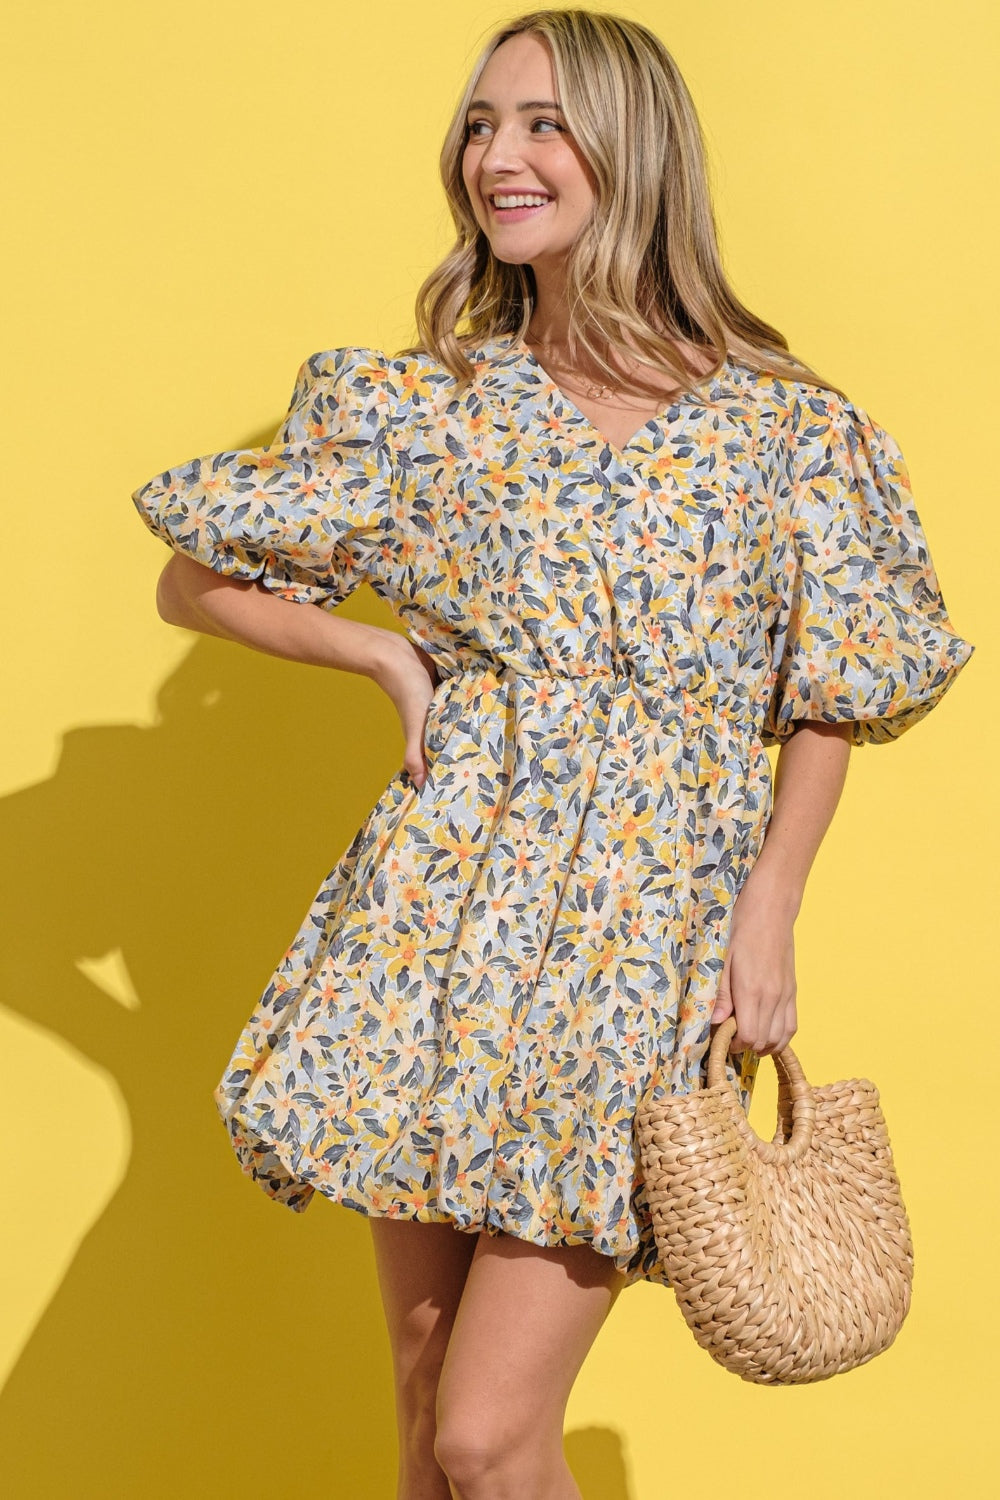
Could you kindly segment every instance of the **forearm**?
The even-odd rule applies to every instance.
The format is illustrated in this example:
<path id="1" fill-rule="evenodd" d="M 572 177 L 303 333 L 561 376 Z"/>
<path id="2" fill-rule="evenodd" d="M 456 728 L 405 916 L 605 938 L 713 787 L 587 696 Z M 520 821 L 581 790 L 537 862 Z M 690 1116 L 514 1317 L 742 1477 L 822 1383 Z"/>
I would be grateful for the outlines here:
<path id="1" fill-rule="evenodd" d="M 257 651 L 295 661 L 352 672 L 378 680 L 387 649 L 391 649 L 394 633 L 338 616 L 312 605 L 297 603 L 272 594 L 260 584 L 221 575 L 179 552 L 172 557 L 161 574 L 157 590 L 157 604 L 160 616 L 171 624 L 237 642 Z"/>
<path id="2" fill-rule="evenodd" d="M 761 850 L 751 873 L 756 888 L 766 886 L 769 900 L 777 903 L 794 919 L 799 910 L 809 871 L 833 816 L 843 790 L 851 748 L 850 739 L 852 727 L 850 723 L 831 724 L 804 720 L 779 750 L 771 815 Z"/>

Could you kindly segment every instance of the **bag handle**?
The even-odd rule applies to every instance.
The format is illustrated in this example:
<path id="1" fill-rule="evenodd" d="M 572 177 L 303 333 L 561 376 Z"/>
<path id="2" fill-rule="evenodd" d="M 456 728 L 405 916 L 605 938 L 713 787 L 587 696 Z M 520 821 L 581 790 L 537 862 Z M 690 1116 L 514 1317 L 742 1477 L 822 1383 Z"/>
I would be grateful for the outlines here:
<path id="1" fill-rule="evenodd" d="M 778 1129 L 774 1139 L 768 1143 L 758 1136 L 741 1110 L 740 1128 L 763 1160 L 772 1163 L 789 1163 L 798 1159 L 810 1148 L 816 1113 L 815 1096 L 791 1047 L 787 1047 L 771 1055 L 779 1077 Z M 737 1031 L 737 1019 L 733 1015 L 719 1025 L 712 1040 L 708 1058 L 708 1087 L 727 1085 L 725 1060 L 729 1045 Z M 788 1140 L 784 1140 L 784 1126 L 791 1121 L 791 1131 Z"/>

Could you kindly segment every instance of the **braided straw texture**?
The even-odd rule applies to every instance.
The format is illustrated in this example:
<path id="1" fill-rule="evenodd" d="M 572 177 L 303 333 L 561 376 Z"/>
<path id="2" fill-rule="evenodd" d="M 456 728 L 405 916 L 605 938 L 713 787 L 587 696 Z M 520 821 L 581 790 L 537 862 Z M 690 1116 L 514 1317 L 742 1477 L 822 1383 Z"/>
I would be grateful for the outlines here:
<path id="1" fill-rule="evenodd" d="M 658 1251 L 685 1318 L 699 1344 L 729 1371 L 755 1383 L 781 1385 L 819 1381 L 867 1362 L 891 1344 L 909 1310 L 913 1272 L 912 1241 L 877 1088 L 862 1078 L 811 1088 L 790 1048 L 773 1057 L 779 1074 L 778 1128 L 772 1143 L 762 1141 L 753 1130 L 724 1071 L 723 1057 L 737 1026 L 731 1017 L 713 1038 L 707 1086 L 696 1092 L 641 1102 L 635 1119 Z"/>

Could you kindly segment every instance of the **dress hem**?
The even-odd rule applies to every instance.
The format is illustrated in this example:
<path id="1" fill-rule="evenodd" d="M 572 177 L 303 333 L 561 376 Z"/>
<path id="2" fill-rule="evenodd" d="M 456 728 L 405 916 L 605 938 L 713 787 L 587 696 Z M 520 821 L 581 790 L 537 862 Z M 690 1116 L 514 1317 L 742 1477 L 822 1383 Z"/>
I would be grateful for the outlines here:
<path id="1" fill-rule="evenodd" d="M 617 1252 L 603 1248 L 585 1233 L 573 1240 L 562 1239 L 555 1243 L 536 1234 L 525 1233 L 523 1226 L 511 1220 L 496 1207 L 488 1205 L 481 1219 L 469 1216 L 466 1222 L 448 1210 L 417 1207 L 401 1197 L 392 1206 L 380 1207 L 357 1195 L 356 1191 L 333 1180 L 305 1179 L 296 1175 L 280 1142 L 260 1140 L 259 1147 L 251 1145 L 237 1125 L 222 1117 L 245 1175 L 257 1183 L 269 1198 L 296 1212 L 307 1211 L 316 1192 L 326 1200 L 370 1218 L 394 1218 L 414 1222 L 449 1224 L 459 1232 L 501 1234 L 547 1249 L 589 1246 L 596 1253 L 612 1261 L 627 1286 L 644 1279 L 667 1286 L 665 1276 L 657 1277 L 640 1265 L 622 1266 Z M 271 1178 L 256 1165 L 253 1158 L 266 1153 L 279 1164 L 288 1186 L 276 1189 Z M 634 1262 L 639 1250 L 630 1252 L 629 1260 Z M 234 1139 L 235 1130 L 240 1130 L 240 1141 Z"/>

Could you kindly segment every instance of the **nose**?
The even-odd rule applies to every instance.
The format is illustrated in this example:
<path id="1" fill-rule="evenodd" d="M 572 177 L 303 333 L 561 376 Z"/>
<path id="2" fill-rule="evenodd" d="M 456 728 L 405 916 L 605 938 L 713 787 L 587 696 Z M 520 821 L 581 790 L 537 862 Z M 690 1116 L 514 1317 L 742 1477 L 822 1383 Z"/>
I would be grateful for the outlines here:
<path id="1" fill-rule="evenodd" d="M 488 173 L 518 172 L 523 164 L 522 155 L 518 145 L 516 132 L 513 128 L 498 124 L 486 144 L 481 157 L 482 169 Z"/>

